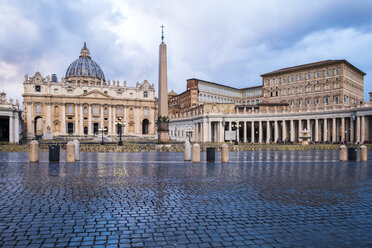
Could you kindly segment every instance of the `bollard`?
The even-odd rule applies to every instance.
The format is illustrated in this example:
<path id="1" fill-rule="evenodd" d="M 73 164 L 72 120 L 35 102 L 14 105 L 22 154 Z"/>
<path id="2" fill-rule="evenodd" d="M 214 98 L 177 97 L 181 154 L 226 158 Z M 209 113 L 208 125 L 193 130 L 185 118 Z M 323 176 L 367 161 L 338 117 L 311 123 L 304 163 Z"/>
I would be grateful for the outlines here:
<path id="1" fill-rule="evenodd" d="M 39 160 L 39 145 L 38 141 L 34 140 L 30 142 L 30 147 L 29 158 L 30 162 L 38 162 Z"/>
<path id="2" fill-rule="evenodd" d="M 340 161 L 347 161 L 347 147 L 345 145 L 341 145 L 340 148 Z"/>
<path id="3" fill-rule="evenodd" d="M 190 161 L 191 159 L 191 145 L 189 141 L 187 140 L 185 141 L 184 150 L 184 160 L 186 161 Z"/>
<path id="4" fill-rule="evenodd" d="M 192 161 L 195 162 L 200 162 L 200 145 L 196 143 L 196 144 L 193 145 L 193 156 Z"/>
<path id="5" fill-rule="evenodd" d="M 363 144 L 360 148 L 360 161 L 367 161 L 367 147 L 364 145 Z"/>
<path id="6" fill-rule="evenodd" d="M 73 142 L 71 141 L 69 141 L 66 146 L 66 162 L 75 162 L 75 146 Z"/>
<path id="7" fill-rule="evenodd" d="M 75 159 L 77 161 L 81 160 L 80 159 L 80 142 L 76 139 L 73 141 L 74 143 Z"/>
<path id="8" fill-rule="evenodd" d="M 223 144 L 221 148 L 221 162 L 223 163 L 228 162 L 229 158 L 229 149 L 227 144 Z"/>

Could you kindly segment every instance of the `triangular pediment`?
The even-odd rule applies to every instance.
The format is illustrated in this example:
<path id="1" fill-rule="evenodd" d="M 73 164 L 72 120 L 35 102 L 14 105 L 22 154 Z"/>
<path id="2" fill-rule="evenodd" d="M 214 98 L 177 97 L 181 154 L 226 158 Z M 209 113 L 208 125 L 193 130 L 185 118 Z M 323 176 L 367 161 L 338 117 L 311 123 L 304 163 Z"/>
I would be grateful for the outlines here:
<path id="1" fill-rule="evenodd" d="M 112 99 L 112 97 L 107 94 L 104 93 L 98 90 L 93 90 L 88 92 L 87 92 L 79 96 L 79 97 L 86 98 L 105 99 Z"/>

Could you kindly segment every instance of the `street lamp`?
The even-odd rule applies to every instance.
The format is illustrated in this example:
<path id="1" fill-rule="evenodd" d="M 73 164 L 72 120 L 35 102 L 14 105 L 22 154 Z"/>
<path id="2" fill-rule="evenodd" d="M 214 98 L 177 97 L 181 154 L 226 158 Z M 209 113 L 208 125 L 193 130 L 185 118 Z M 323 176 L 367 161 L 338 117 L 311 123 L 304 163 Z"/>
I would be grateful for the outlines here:
<path id="1" fill-rule="evenodd" d="M 102 127 L 99 129 L 97 130 L 102 133 L 102 138 L 101 145 L 104 145 L 103 136 L 104 132 L 108 131 L 107 130 L 107 128 L 106 127 Z"/>
<path id="2" fill-rule="evenodd" d="M 122 133 L 122 129 L 123 125 L 124 127 L 126 126 L 126 122 L 124 121 L 122 124 L 121 119 L 123 118 L 119 117 L 117 122 L 115 122 L 115 124 L 117 127 L 118 132 L 119 136 L 119 140 L 118 145 L 121 146 L 123 145 L 122 139 L 121 138 Z"/>
<path id="3" fill-rule="evenodd" d="M 189 139 L 190 144 L 191 142 L 191 138 L 193 131 L 194 130 L 186 130 L 186 137 L 190 138 Z"/>

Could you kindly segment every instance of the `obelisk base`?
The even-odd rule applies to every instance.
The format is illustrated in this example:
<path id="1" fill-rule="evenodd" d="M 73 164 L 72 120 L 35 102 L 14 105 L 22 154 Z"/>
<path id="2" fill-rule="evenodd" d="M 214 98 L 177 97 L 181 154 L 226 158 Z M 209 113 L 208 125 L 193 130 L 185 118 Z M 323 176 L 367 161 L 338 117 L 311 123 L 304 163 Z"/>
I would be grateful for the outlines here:
<path id="1" fill-rule="evenodd" d="M 169 143 L 169 136 L 168 131 L 158 131 L 158 143 L 165 144 Z"/>

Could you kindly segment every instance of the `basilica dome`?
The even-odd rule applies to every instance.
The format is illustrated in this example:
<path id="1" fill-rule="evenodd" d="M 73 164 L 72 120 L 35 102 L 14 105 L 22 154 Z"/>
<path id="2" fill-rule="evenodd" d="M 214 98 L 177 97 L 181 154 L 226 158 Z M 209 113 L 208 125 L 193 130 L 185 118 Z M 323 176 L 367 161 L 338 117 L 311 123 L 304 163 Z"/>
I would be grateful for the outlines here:
<path id="1" fill-rule="evenodd" d="M 89 50 L 88 50 L 86 46 L 86 42 L 84 42 L 84 46 L 81 51 L 79 58 L 71 63 L 66 72 L 66 79 L 73 77 L 90 77 L 97 78 L 97 79 L 105 81 L 105 77 L 103 72 L 99 65 L 93 60 L 91 59 Z"/>

